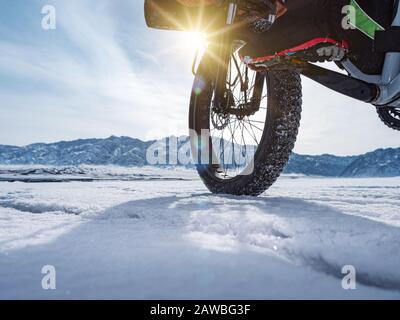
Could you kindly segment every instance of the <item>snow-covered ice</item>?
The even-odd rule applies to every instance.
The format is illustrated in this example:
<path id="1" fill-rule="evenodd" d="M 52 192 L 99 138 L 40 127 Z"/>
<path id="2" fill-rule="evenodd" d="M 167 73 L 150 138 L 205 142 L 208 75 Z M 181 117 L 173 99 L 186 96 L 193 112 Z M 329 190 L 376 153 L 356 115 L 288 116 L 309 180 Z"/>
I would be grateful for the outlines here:
<path id="1" fill-rule="evenodd" d="M 184 180 L 151 180 L 42 183 L 0 182 L 0 298 L 39 299 L 75 298 L 172 299 L 199 299 L 340 298 L 347 299 L 370 298 L 400 298 L 400 178 L 376 179 L 330 179 L 299 177 L 283 177 L 261 198 L 210 195 L 193 172 L 183 171 Z M 56 269 L 57 289 L 46 291 L 41 288 L 42 277 L 41 270 L 44 265 L 53 265 Z M 357 290 L 343 290 L 341 268 L 346 265 L 353 265 L 357 271 Z M 179 170 L 166 173 L 170 177 L 179 177 Z"/>

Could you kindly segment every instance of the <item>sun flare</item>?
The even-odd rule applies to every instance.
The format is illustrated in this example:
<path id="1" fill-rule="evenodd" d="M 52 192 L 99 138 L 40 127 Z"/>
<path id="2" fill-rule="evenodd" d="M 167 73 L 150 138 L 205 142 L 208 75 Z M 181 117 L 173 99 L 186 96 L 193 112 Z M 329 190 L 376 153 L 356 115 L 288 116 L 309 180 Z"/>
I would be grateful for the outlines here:
<path id="1" fill-rule="evenodd" d="M 203 51 L 206 49 L 207 45 L 207 40 L 205 34 L 200 32 L 183 32 L 182 42 L 182 46 L 189 50 L 198 50 Z"/>

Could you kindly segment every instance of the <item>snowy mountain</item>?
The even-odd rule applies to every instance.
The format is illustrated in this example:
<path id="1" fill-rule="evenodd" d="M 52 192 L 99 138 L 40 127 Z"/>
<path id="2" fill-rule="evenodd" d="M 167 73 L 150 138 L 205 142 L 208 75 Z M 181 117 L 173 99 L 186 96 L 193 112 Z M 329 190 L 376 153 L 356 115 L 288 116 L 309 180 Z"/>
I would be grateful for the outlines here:
<path id="1" fill-rule="evenodd" d="M 400 148 L 394 149 L 379 149 L 377 150 L 358 157 L 343 171 L 342 176 L 351 177 L 391 177 L 400 175 Z"/>
<path id="2" fill-rule="evenodd" d="M 112 136 L 106 139 L 89 139 L 70 141 L 64 141 L 48 144 L 33 144 L 25 147 L 5 146 L 0 146 L 0 164 L 10 164 L 14 165 L 31 164 L 54 165 L 79 165 L 83 164 L 100 165 L 106 165 L 110 164 L 124 166 L 140 166 L 145 164 L 146 149 L 155 141 L 148 142 L 144 142 L 138 139 L 134 139 L 127 137 L 118 137 Z"/>
<path id="3" fill-rule="evenodd" d="M 99 165 L 138 166 L 148 165 L 146 158 L 146 151 L 156 143 L 161 145 L 162 152 L 168 153 L 169 147 L 164 143 L 167 139 L 156 141 L 144 141 L 127 137 L 118 137 L 112 136 L 106 139 L 89 139 L 70 141 L 64 141 L 47 144 L 34 144 L 23 147 L 0 145 L 0 164 L 7 165 L 49 165 L 56 166 Z M 335 177 L 365 177 L 369 176 L 376 177 L 385 177 L 400 176 L 400 148 L 395 149 L 381 149 L 359 156 L 341 157 L 330 155 L 313 156 L 293 154 L 284 172 L 291 173 Z M 168 141 L 176 140 L 178 149 L 187 142 L 187 137 L 170 137 Z"/>
<path id="4" fill-rule="evenodd" d="M 358 158 L 357 156 L 341 157 L 336 156 L 332 155 L 325 155 L 315 156 L 292 154 L 289 162 L 285 169 L 285 173 L 297 173 L 309 175 L 324 176 L 334 177 L 341 176 L 347 167 L 351 164 Z M 398 172 L 400 176 L 400 169 Z"/>

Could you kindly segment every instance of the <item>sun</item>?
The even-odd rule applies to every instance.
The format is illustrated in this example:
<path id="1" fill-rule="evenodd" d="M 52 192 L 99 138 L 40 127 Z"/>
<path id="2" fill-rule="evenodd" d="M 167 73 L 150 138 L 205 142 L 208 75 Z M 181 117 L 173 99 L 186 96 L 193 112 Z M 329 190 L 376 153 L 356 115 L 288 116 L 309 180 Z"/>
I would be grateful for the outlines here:
<path id="1" fill-rule="evenodd" d="M 181 43 L 184 48 L 191 51 L 197 51 L 195 50 L 203 51 L 206 49 L 207 45 L 207 41 L 206 36 L 204 33 L 198 32 L 183 32 L 182 34 L 182 38 Z"/>

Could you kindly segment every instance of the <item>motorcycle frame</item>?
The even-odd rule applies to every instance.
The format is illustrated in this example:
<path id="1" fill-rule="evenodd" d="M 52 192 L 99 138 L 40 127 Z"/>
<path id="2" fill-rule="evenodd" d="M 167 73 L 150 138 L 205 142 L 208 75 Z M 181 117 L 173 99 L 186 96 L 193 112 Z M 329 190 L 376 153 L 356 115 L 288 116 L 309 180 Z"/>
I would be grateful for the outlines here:
<path id="1" fill-rule="evenodd" d="M 376 85 L 379 89 L 379 93 L 372 103 L 377 106 L 381 106 L 400 107 L 400 52 L 390 52 L 386 54 L 383 68 L 381 75 L 369 75 L 362 72 L 348 59 L 347 59 L 341 63 L 350 76 L 368 83 Z M 392 27 L 400 27 L 400 1 L 396 1 L 394 9 L 395 15 L 392 23 Z"/>

